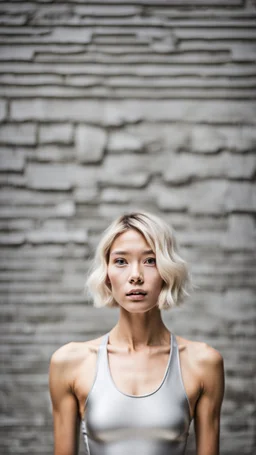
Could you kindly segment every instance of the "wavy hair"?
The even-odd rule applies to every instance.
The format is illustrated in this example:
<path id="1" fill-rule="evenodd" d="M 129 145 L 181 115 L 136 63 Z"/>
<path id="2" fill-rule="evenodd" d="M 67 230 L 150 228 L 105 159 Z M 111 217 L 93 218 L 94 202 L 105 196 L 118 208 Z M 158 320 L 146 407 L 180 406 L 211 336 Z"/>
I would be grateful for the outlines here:
<path id="1" fill-rule="evenodd" d="M 158 298 L 157 304 L 160 309 L 169 309 L 173 307 L 178 306 L 184 301 L 185 296 L 189 296 L 189 288 L 192 286 L 187 264 L 180 256 L 178 250 L 178 245 L 173 230 L 163 221 L 158 217 L 152 214 L 144 212 L 132 212 L 120 216 L 105 230 L 96 250 L 94 261 L 91 269 L 89 270 L 85 288 L 92 297 L 95 307 L 115 307 L 119 306 L 112 296 L 111 289 L 106 283 L 110 249 L 117 236 L 130 229 L 135 229 L 142 234 L 156 255 L 156 262 L 158 271 L 163 280 L 163 285 Z"/>

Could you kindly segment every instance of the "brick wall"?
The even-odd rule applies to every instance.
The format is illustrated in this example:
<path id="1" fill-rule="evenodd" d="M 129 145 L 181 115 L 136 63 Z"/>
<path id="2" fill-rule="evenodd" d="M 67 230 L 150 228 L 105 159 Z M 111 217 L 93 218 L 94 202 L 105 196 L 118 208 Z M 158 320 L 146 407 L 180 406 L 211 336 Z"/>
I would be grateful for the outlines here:
<path id="1" fill-rule="evenodd" d="M 225 359 L 226 392 L 222 410 L 221 437 L 221 455 L 252 455 L 255 447 L 255 401 L 253 390 L 255 371 L 255 195 L 254 191 L 256 131 L 256 4 L 255 0 L 97 1 L 39 1 L 0 1 L 0 149 L 1 209 L 0 218 L 1 240 L 1 389 L 0 452 L 4 454 L 49 455 L 53 453 L 51 408 L 48 390 L 48 365 L 51 354 L 59 346 L 71 340 L 86 340 L 103 334 L 113 326 L 118 316 L 116 310 L 95 310 L 83 295 L 84 278 L 100 234 L 113 218 L 125 210 L 143 208 L 158 214 L 175 227 L 184 258 L 189 261 L 198 289 L 184 307 L 162 314 L 170 330 L 190 339 L 205 341 L 220 351 Z M 194 454 L 193 426 L 187 455 Z"/>

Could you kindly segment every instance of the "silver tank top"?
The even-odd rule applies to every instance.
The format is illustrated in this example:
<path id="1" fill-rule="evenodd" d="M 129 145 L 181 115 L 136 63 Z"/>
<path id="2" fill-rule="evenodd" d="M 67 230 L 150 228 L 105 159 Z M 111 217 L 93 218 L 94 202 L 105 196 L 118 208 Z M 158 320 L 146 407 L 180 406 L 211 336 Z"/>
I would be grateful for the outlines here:
<path id="1" fill-rule="evenodd" d="M 155 391 L 142 395 L 129 395 L 118 390 L 111 376 L 108 360 L 107 346 L 109 333 L 104 336 L 98 351 L 95 378 L 85 403 L 85 414 L 82 423 L 82 429 L 85 446 L 85 455 L 183 455 L 185 451 L 189 428 L 191 422 L 188 398 L 185 391 L 181 373 L 178 347 L 175 335 L 171 333 L 170 340 L 171 347 L 167 367 L 161 384 Z"/>

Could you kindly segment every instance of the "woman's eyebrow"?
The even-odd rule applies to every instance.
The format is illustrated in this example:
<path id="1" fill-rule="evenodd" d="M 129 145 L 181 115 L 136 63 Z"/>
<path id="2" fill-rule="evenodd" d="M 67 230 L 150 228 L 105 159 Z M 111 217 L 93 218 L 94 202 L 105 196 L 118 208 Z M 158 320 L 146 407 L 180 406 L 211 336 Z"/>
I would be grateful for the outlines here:
<path id="1" fill-rule="evenodd" d="M 127 255 L 131 254 L 127 251 L 119 250 L 115 250 L 117 251 L 114 251 L 110 254 L 113 255 Z M 151 250 L 146 250 L 142 252 L 143 255 L 150 254 L 155 254 L 153 250 L 149 249 Z"/>

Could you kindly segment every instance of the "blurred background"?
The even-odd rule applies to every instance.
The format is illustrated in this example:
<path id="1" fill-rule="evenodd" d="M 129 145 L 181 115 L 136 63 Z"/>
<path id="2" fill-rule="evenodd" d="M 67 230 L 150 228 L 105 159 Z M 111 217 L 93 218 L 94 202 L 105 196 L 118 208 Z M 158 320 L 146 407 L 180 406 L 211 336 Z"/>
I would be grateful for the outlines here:
<path id="1" fill-rule="evenodd" d="M 254 191 L 256 135 L 256 0 L 192 0 L 160 1 L 143 0 L 55 1 L 40 0 L 36 1 L 0 1 L 0 145 L 1 313 L 1 385 L 0 454 L 49 455 L 53 453 L 52 417 L 48 386 L 48 369 L 51 353 L 68 341 L 84 341 L 103 335 L 117 322 L 118 312 L 113 309 L 94 309 L 83 293 L 86 274 L 103 229 L 118 215 L 129 210 L 144 209 L 157 214 L 174 227 L 184 257 L 189 263 L 197 289 L 184 306 L 171 311 L 163 311 L 163 318 L 170 330 L 187 339 L 205 341 L 222 353 L 225 362 L 226 388 L 221 424 L 221 455 L 252 455 L 256 449 L 255 408 L 255 220 L 256 198 Z M 193 423 L 186 453 L 195 454 Z"/>

